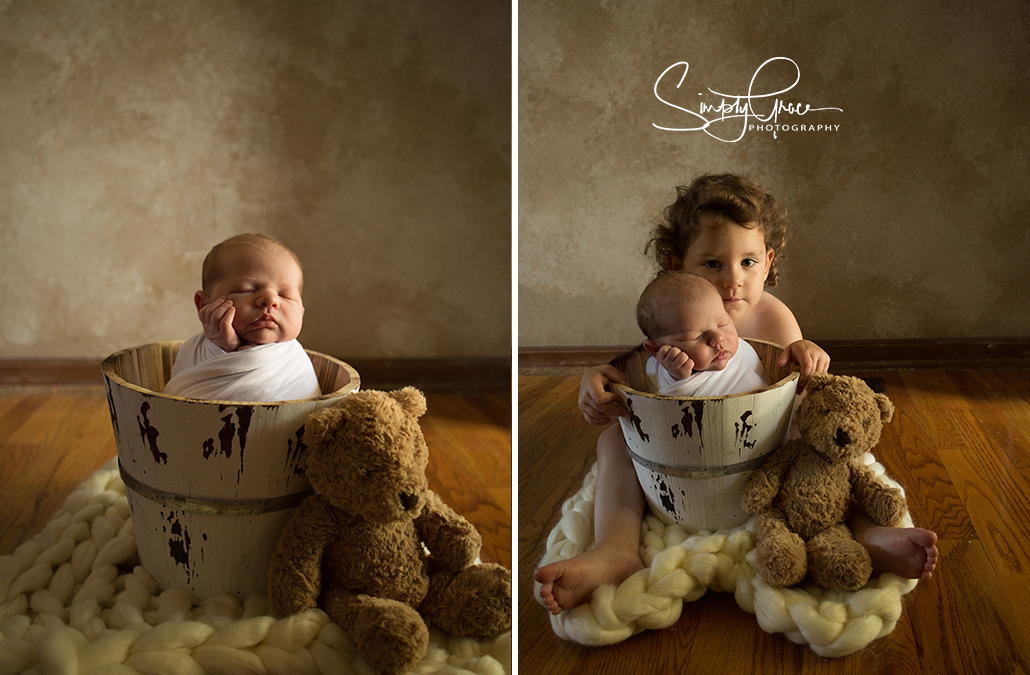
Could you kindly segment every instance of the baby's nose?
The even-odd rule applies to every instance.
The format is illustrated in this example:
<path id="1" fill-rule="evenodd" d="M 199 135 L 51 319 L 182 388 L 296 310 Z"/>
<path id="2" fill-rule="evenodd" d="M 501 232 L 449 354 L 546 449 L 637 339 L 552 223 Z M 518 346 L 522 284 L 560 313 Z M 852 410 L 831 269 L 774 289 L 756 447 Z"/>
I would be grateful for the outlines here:
<path id="1" fill-rule="evenodd" d="M 263 307 L 276 307 L 278 304 L 277 296 L 273 293 L 269 292 L 265 292 L 260 295 L 258 299 L 259 305 Z"/>

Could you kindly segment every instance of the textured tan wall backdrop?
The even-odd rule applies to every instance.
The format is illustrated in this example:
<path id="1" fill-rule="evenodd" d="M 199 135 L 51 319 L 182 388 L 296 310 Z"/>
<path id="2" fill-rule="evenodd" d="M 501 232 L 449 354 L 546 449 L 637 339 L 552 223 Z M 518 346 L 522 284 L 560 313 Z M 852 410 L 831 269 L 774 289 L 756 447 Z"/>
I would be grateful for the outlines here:
<path id="1" fill-rule="evenodd" d="M 519 3 L 519 341 L 522 346 L 627 344 L 640 340 L 632 313 L 637 295 L 654 270 L 642 254 L 650 226 L 674 196 L 673 188 L 706 171 L 748 173 L 786 202 L 794 228 L 776 294 L 793 309 L 807 337 L 833 339 L 1030 336 L 1030 265 L 1028 261 L 1030 60 L 1030 4 L 1017 0 L 994 3 L 838 2 L 556 2 L 525 0 Z M 721 142 L 701 131 L 664 131 L 653 127 L 700 127 L 699 119 L 659 101 L 653 89 L 665 69 L 682 60 L 690 64 L 680 89 L 675 88 L 684 68 L 673 70 L 658 86 L 662 99 L 694 112 L 723 100 L 714 94 L 746 95 L 759 66 L 776 56 L 794 60 L 773 62 L 756 77 L 752 94 L 786 93 L 753 101 L 754 112 L 766 116 L 775 97 L 786 103 L 841 110 L 778 115 L 780 125 L 834 125 L 833 131 L 749 130 L 735 142 Z M 738 121 L 712 124 L 708 132 L 736 140 L 743 126 Z"/>
<path id="2" fill-rule="evenodd" d="M 296 250 L 306 269 L 304 346 L 342 357 L 505 356 L 511 346 L 511 8 L 501 3 L 450 0 L 428 3 L 351 0 L 344 2 L 45 0 L 0 5 L 0 356 L 101 356 L 138 343 L 186 338 L 200 328 L 192 301 L 203 257 L 210 246 L 235 233 L 253 230 L 272 232 Z"/>

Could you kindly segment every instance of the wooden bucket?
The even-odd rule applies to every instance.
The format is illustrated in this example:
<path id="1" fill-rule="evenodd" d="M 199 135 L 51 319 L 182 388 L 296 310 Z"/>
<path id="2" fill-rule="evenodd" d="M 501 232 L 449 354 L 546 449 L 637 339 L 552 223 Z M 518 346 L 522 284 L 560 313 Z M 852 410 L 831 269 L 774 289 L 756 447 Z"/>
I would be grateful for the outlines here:
<path id="1" fill-rule="evenodd" d="M 742 525 L 749 517 L 741 508 L 741 496 L 748 477 L 788 436 L 799 373 L 775 365 L 784 348 L 772 343 L 747 339 L 759 355 L 771 385 L 752 392 L 716 397 L 669 397 L 646 393 L 647 384 L 645 366 L 649 354 L 641 349 L 613 362 L 629 378 L 630 387 L 618 384 L 613 387 L 631 411 L 631 419 L 620 418 L 623 433 L 641 485 L 653 512 L 666 523 L 676 522 L 697 530 L 713 531 Z"/>
<path id="2" fill-rule="evenodd" d="M 303 470 L 306 460 L 302 426 L 312 412 L 333 405 L 360 386 L 358 374 L 349 364 L 309 350 L 322 392 L 332 392 L 313 399 L 270 403 L 212 401 L 186 398 L 162 393 L 181 342 L 148 344 L 121 351 L 109 356 L 102 364 L 120 466 L 130 505 L 140 561 L 162 588 L 187 588 L 200 599 L 227 592 L 241 598 L 252 592 L 267 593 L 267 563 L 283 528 L 296 507 L 311 490 Z"/>

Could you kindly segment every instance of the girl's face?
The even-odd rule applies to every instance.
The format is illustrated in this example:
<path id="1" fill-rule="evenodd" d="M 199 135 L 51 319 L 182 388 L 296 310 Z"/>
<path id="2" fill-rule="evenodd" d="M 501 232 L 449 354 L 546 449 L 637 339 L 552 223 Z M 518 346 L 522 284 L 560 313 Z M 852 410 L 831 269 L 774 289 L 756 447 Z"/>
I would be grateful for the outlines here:
<path id="1" fill-rule="evenodd" d="M 687 249 L 681 262 L 683 269 L 703 277 L 715 285 L 723 300 L 724 307 L 733 320 L 737 321 L 747 314 L 761 299 L 774 255 L 774 251 L 765 245 L 764 234 L 760 227 L 746 228 L 731 222 L 720 221 L 712 218 L 701 222 L 701 233 Z"/>

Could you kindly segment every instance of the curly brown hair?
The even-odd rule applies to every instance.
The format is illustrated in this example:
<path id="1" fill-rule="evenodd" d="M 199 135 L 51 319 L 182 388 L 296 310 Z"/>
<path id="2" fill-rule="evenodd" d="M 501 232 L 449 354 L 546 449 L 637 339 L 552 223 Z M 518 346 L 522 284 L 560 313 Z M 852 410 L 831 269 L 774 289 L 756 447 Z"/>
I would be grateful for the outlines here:
<path id="1" fill-rule="evenodd" d="M 761 228 L 766 246 L 774 251 L 775 255 L 765 285 L 773 288 L 778 280 L 778 263 L 787 240 L 788 221 L 785 209 L 778 205 L 774 196 L 746 177 L 733 174 L 706 174 L 697 178 L 688 186 L 677 186 L 677 199 L 665 209 L 663 218 L 652 231 L 645 252 L 654 256 L 662 274 L 672 270 L 671 256 L 682 260 L 689 246 L 699 236 L 702 217 L 710 216 L 729 221 L 746 228 Z"/>

